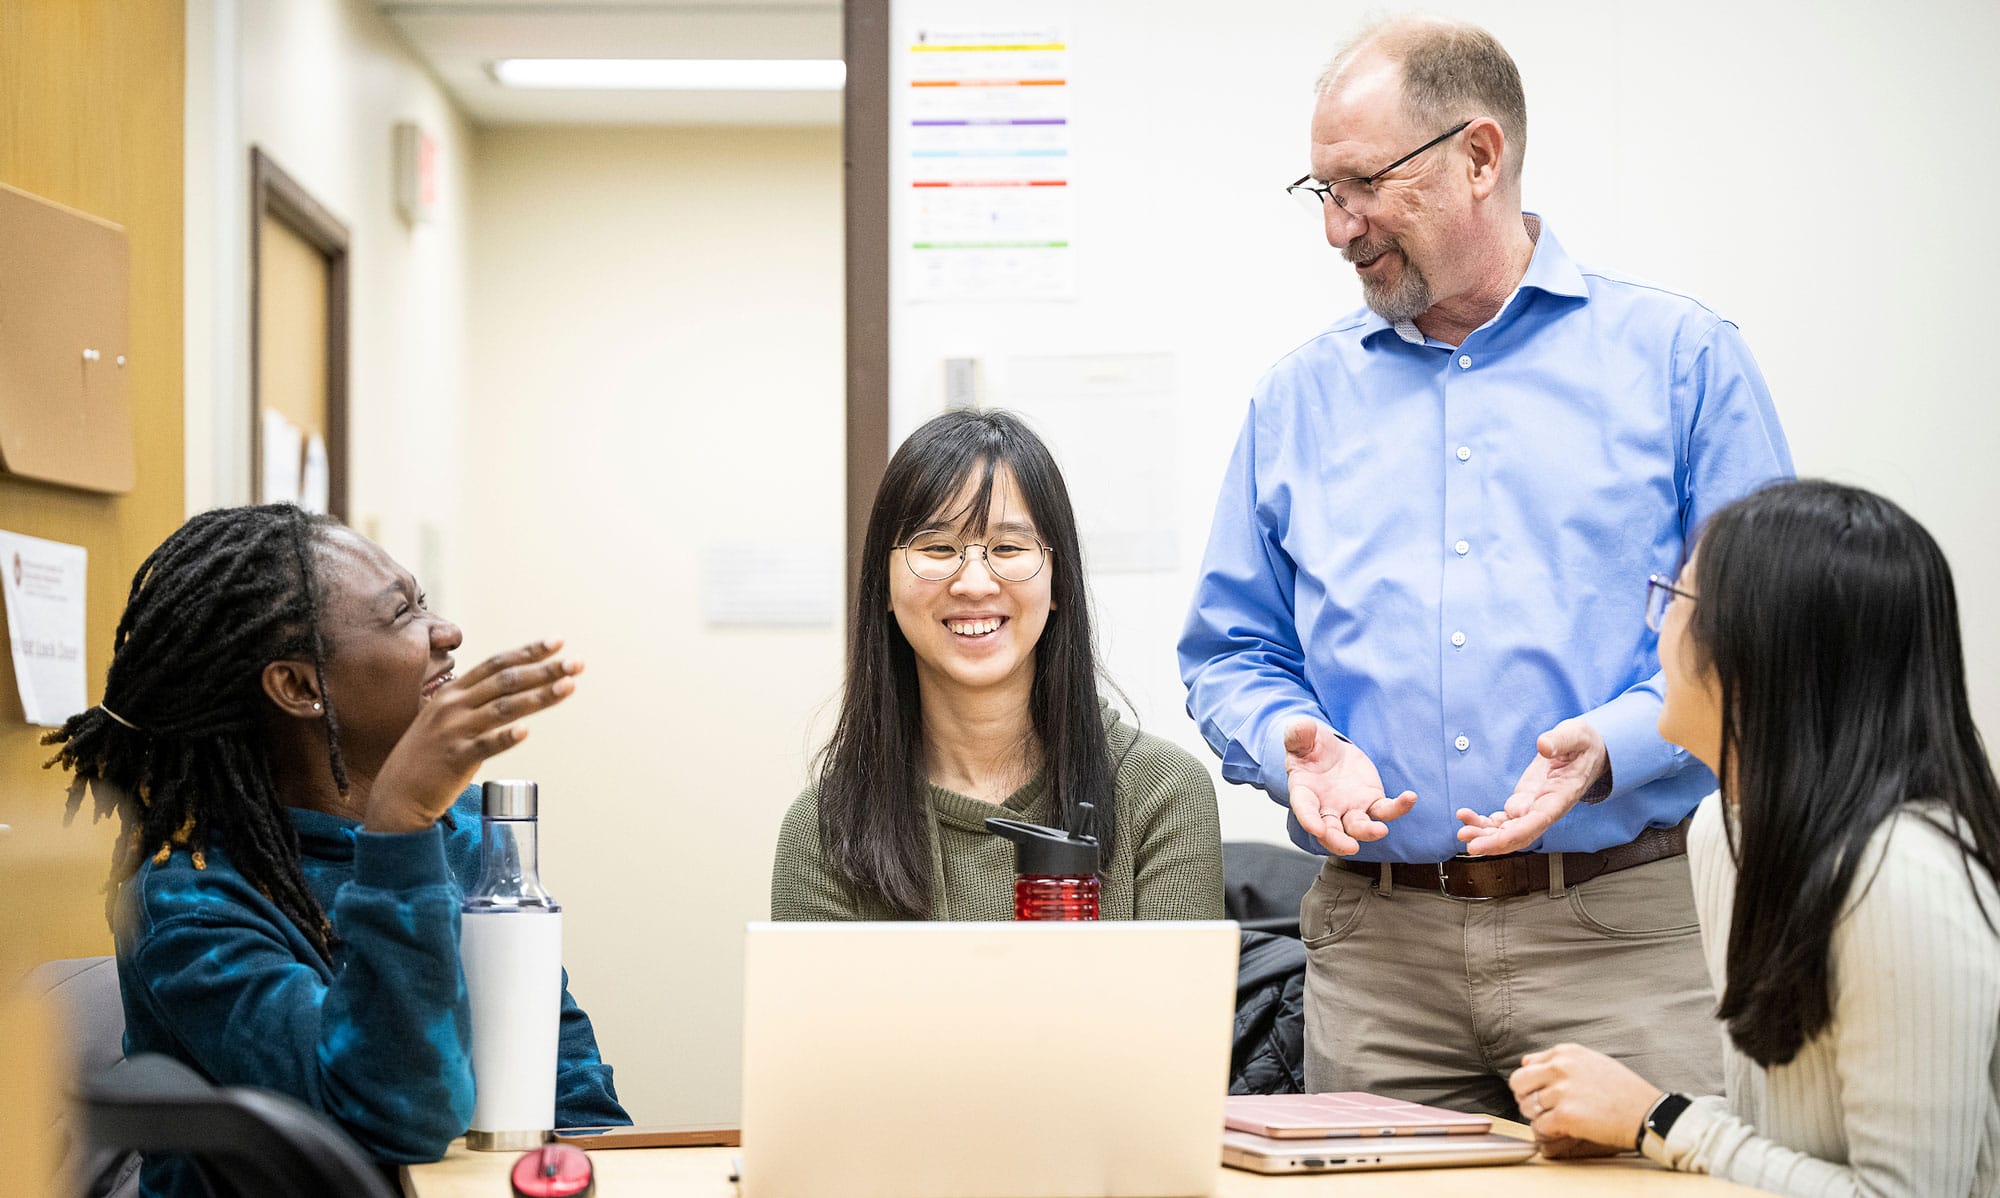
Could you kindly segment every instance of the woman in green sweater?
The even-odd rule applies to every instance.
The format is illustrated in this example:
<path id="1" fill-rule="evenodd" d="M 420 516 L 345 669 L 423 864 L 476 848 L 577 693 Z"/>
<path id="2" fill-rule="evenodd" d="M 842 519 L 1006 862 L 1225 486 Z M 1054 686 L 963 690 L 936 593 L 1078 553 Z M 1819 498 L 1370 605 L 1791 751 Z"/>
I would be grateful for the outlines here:
<path id="1" fill-rule="evenodd" d="M 906 440 L 889 462 L 868 522 L 848 648 L 845 693 L 836 730 L 819 759 L 816 779 L 791 807 L 780 832 L 772 878 L 772 916 L 780 920 L 902 919 L 999 920 L 1013 916 L 1014 845 L 985 830 L 986 817 L 1008 817 L 1094 835 L 1102 846 L 1100 916 L 1110 919 L 1214 919 L 1222 916 L 1220 843 L 1214 792 L 1207 770 L 1179 748 L 1124 724 L 1097 693 L 1097 667 L 1076 524 L 1065 484 L 1047 448 L 1017 417 L 1002 411 L 953 411 L 929 421 Z"/>

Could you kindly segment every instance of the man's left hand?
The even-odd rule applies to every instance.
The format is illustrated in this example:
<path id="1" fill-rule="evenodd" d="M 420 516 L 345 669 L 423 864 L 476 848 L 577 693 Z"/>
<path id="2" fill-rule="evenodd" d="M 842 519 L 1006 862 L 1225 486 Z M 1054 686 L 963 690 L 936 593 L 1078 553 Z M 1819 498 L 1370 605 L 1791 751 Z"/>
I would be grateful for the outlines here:
<path id="1" fill-rule="evenodd" d="M 1537 739 L 1537 756 L 1525 770 L 1503 809 L 1487 816 L 1463 807 L 1455 814 L 1466 825 L 1457 832 L 1469 855 L 1493 855 L 1526 850 L 1581 799 L 1601 797 L 1593 791 L 1608 791 L 1611 767 L 1604 740 L 1592 724 L 1579 717 L 1563 721 Z"/>

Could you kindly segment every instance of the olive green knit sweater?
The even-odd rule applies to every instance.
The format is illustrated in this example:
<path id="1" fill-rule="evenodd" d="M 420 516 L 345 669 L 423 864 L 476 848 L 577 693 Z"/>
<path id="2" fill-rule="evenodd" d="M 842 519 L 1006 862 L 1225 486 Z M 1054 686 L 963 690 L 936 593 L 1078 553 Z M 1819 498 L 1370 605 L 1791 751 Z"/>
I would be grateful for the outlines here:
<path id="1" fill-rule="evenodd" d="M 1210 776 L 1196 760 L 1175 745 L 1127 726 L 1107 710 L 1107 737 L 1113 757 L 1124 756 L 1115 784 L 1117 829 L 1114 853 L 1103 868 L 1099 915 L 1105 919 L 1190 920 L 1223 917 L 1221 855 L 1216 801 Z M 1014 843 L 985 830 L 986 817 L 1008 817 L 1046 825 L 1052 822 L 1046 778 L 1040 774 L 998 806 L 933 786 L 925 787 L 931 830 L 933 918 L 941 920 L 1005 920 L 1013 918 Z M 771 916 L 777 920 L 844 920 L 892 918 L 879 902 L 862 900 L 830 870 L 821 851 L 815 787 L 808 787 L 789 809 L 780 831 L 771 883 Z"/>

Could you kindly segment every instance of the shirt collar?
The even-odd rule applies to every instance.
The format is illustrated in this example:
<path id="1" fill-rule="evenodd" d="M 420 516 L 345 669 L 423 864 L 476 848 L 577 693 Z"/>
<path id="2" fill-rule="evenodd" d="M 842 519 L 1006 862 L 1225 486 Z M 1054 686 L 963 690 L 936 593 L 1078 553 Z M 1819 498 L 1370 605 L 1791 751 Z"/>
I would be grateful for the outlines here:
<path id="1" fill-rule="evenodd" d="M 1523 292 L 1533 289 L 1555 295 L 1588 300 L 1588 289 L 1580 269 L 1562 247 L 1545 220 L 1535 213 L 1523 212 L 1524 219 L 1532 219 L 1538 227 L 1530 263 L 1514 294 L 1503 308 L 1504 312 L 1518 302 Z M 1404 341 L 1416 345 L 1427 345 L 1428 341 L 1412 321 L 1389 322 L 1371 309 L 1366 309 L 1360 330 L 1363 343 L 1383 333 L 1392 333 Z"/>

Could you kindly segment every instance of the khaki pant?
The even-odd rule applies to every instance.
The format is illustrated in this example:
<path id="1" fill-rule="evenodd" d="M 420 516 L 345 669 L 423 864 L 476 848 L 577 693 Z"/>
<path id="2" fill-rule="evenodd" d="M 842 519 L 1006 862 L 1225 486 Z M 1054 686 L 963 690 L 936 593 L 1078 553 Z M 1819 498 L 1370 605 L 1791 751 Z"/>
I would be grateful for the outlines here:
<path id="1" fill-rule="evenodd" d="M 1606 874 L 1560 892 L 1479 902 L 1401 887 L 1378 889 L 1378 881 L 1328 862 L 1301 903 L 1301 928 L 1309 956 L 1305 995 L 1306 1084 L 1310 1092 L 1361 1090 L 1468 1112 L 1520 1118 L 1506 1081 L 1524 1054 L 1569 1040 L 1614 1056 L 1658 1087 L 1697 1095 L 1721 1093 L 1721 1029 L 1701 947 L 1685 855 Z"/>

